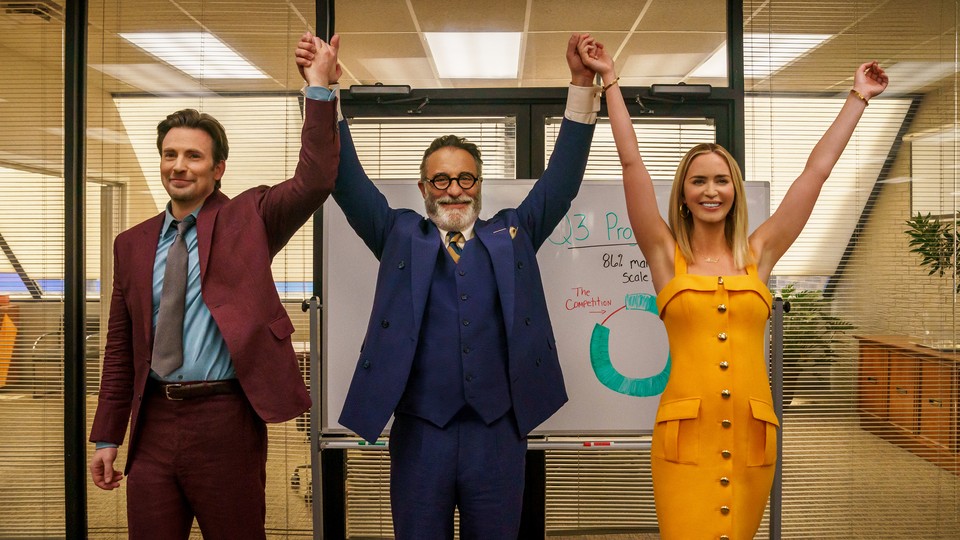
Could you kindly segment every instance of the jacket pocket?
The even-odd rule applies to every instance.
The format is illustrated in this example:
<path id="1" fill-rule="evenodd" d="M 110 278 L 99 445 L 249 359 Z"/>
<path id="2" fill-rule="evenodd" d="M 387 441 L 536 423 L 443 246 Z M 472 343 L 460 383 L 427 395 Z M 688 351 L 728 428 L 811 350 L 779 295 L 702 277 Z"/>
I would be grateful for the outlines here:
<path id="1" fill-rule="evenodd" d="M 779 421 L 774 411 L 772 404 L 751 397 L 750 402 L 751 413 L 753 418 L 749 420 L 748 447 L 748 466 L 764 466 L 775 465 L 777 458 L 777 430 L 779 426 Z"/>
<path id="2" fill-rule="evenodd" d="M 661 437 L 655 437 L 652 455 L 675 463 L 696 464 L 699 456 L 699 428 L 700 398 L 689 398 L 661 404 L 657 411 L 656 422 L 656 429 Z"/>
<path id="3" fill-rule="evenodd" d="M 269 324 L 269 327 L 274 336 L 281 341 L 289 337 L 295 330 L 292 322 L 288 316 L 284 313 L 280 318 L 276 319 Z"/>

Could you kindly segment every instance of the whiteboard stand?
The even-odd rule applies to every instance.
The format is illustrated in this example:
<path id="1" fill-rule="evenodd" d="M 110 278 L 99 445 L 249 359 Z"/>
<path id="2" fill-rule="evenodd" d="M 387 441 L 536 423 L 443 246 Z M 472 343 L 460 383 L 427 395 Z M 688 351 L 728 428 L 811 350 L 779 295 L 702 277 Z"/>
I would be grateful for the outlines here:
<path id="1" fill-rule="evenodd" d="M 324 538 L 323 503 L 322 465 L 319 459 L 320 445 L 319 447 L 320 421 L 322 416 L 321 367 L 320 339 L 321 323 L 320 303 L 318 297 L 314 296 L 303 307 L 309 310 L 310 334 L 310 391 L 311 399 L 314 405 L 310 413 L 309 432 L 311 459 L 311 490 L 314 538 L 320 540 Z"/>
<path id="2" fill-rule="evenodd" d="M 771 540 L 781 540 L 782 518 L 782 463 L 783 441 L 782 435 L 783 425 L 783 318 L 785 310 L 789 312 L 789 303 L 784 303 L 782 296 L 777 294 L 773 303 L 771 358 L 771 378 L 773 401 L 775 413 L 781 424 L 777 432 L 777 455 L 776 470 L 770 500 L 769 536 Z"/>

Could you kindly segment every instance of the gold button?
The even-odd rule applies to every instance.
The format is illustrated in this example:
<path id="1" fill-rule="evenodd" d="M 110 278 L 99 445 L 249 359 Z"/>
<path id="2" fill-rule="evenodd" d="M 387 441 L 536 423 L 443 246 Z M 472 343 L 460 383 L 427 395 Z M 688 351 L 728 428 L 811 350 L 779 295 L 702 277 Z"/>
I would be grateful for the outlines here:
<path id="1" fill-rule="evenodd" d="M 724 283 L 722 276 L 720 277 L 718 277 L 718 283 L 719 285 L 723 285 Z"/>
<path id="2" fill-rule="evenodd" d="M 728 515 L 730 512 L 730 508 L 727 506 L 722 506 L 721 505 L 720 510 L 723 515 Z"/>
<path id="3" fill-rule="evenodd" d="M 726 459 L 729 459 L 731 456 L 731 452 L 728 450 L 722 450 L 721 453 L 722 457 Z"/>
<path id="4" fill-rule="evenodd" d="M 723 419 L 721 423 L 724 428 L 729 428 L 732 424 L 730 420 L 726 419 Z"/>
<path id="5" fill-rule="evenodd" d="M 728 389 L 725 389 L 721 391 L 721 395 L 724 399 L 728 399 L 730 397 L 731 393 Z"/>
<path id="6" fill-rule="evenodd" d="M 719 367 L 723 370 L 725 370 L 729 367 L 729 363 L 726 361 L 722 361 L 719 363 Z"/>
<path id="7" fill-rule="evenodd" d="M 722 486 L 726 486 L 729 485 L 730 482 L 728 477 L 721 477 L 720 480 L 720 482 Z"/>
<path id="8" fill-rule="evenodd" d="M 722 313 L 726 312 L 727 308 L 725 304 L 720 304 L 717 306 L 717 310 L 721 313 Z"/>
<path id="9" fill-rule="evenodd" d="M 719 538 L 719 540 L 729 540 L 729 536 L 725 535 L 721 535 Z"/>
<path id="10" fill-rule="evenodd" d="M 718 339 L 722 342 L 727 340 L 727 334 L 724 332 L 722 332 L 717 335 Z"/>

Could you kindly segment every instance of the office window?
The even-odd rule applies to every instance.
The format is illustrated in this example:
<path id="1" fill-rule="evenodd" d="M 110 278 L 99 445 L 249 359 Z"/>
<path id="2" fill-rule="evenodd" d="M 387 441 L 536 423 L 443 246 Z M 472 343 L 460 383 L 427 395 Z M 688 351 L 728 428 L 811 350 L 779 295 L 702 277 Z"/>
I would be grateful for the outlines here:
<path id="1" fill-rule="evenodd" d="M 48 18 L 0 10 L 0 27 L 4 33 L 0 65 L 0 246 L 0 437 L 0 537 L 60 536 L 64 535 L 63 420 L 63 290 L 64 260 L 63 97 L 63 6 L 54 5 Z M 38 471 L 25 476 L 22 471 Z"/>
<path id="2" fill-rule="evenodd" d="M 367 175 L 373 179 L 405 179 L 418 180 L 424 151 L 435 138 L 446 135 L 455 134 L 480 147 L 483 162 L 482 177 L 493 179 L 516 179 L 516 119 L 507 117 L 493 118 L 432 118 L 415 121 L 407 119 L 372 118 L 357 118 L 350 121 L 352 135 L 362 164 Z"/>
<path id="3" fill-rule="evenodd" d="M 940 195 L 955 191 L 950 165 L 956 152 L 956 141 L 945 136 L 919 154 L 926 133 L 951 132 L 956 120 L 956 2 L 927 1 L 903 3 L 864 1 L 809 4 L 800 1 L 744 2 L 745 33 L 828 35 L 824 41 L 796 58 L 788 67 L 759 76 L 750 73 L 770 62 L 775 45 L 745 55 L 747 177 L 770 176 L 774 210 L 782 194 L 802 168 L 806 154 L 853 87 L 856 66 L 877 59 L 892 81 L 885 93 L 869 102 L 854 136 L 820 194 L 815 211 L 803 234 L 774 270 L 769 286 L 793 304 L 785 316 L 783 449 L 783 538 L 945 538 L 955 535 L 958 524 L 956 373 L 952 350 L 937 349 L 956 340 L 955 276 L 928 276 L 918 255 L 910 252 L 907 221 L 916 210 L 920 184 L 948 215 L 956 211 L 954 199 Z"/>

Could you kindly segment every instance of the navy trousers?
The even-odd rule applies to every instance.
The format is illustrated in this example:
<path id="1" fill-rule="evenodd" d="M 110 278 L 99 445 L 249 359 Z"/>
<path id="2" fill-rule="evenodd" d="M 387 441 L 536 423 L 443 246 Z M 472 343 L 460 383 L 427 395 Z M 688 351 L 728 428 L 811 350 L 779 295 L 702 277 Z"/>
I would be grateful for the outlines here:
<path id="1" fill-rule="evenodd" d="M 512 411 L 487 426 L 473 410 L 465 408 L 443 429 L 415 416 L 397 414 L 390 432 L 391 480 L 391 504 L 396 540 L 448 540 L 454 537 L 454 507 L 458 508 L 460 515 L 460 538 L 464 540 L 515 539 L 519 532 L 523 497 L 526 439 L 520 437 Z"/>

